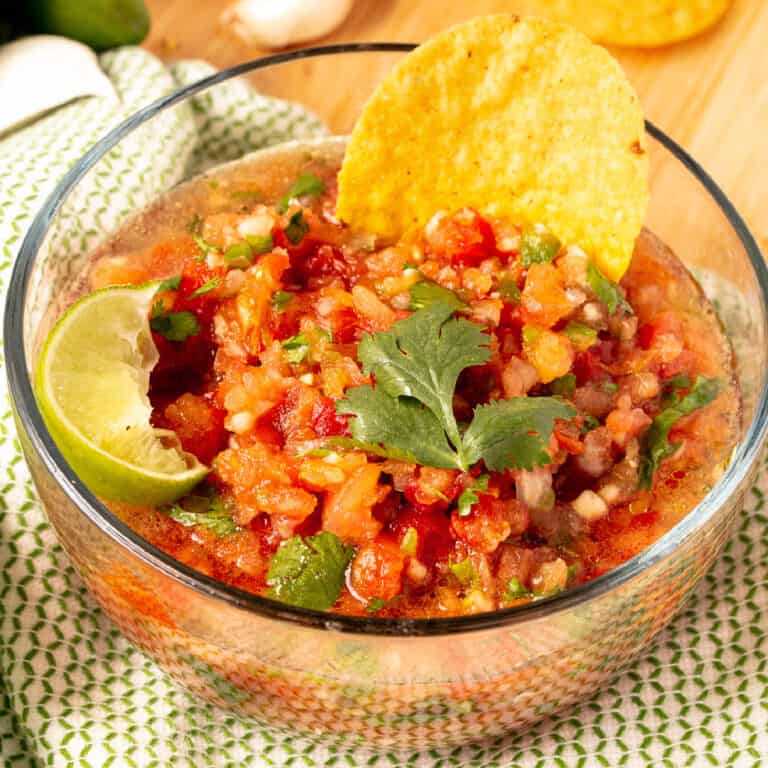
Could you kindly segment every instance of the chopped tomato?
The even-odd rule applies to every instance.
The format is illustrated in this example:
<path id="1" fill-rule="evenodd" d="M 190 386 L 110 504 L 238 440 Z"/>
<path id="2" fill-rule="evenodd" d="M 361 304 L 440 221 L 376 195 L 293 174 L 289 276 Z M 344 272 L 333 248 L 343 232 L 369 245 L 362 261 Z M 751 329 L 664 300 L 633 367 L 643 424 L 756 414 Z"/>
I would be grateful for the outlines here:
<path id="1" fill-rule="evenodd" d="M 551 264 L 531 264 L 528 270 L 524 287 L 521 298 L 521 316 L 525 322 L 545 328 L 551 328 L 573 311 L 576 305 L 575 301 L 571 300 L 566 292 L 561 272 Z"/>
<path id="2" fill-rule="evenodd" d="M 640 325 L 637 332 L 638 343 L 643 350 L 648 350 L 651 348 L 656 331 L 656 327 L 649 323 L 645 323 Z"/>
<path id="3" fill-rule="evenodd" d="M 172 342 L 153 332 L 153 340 L 159 354 L 159 359 L 150 376 L 150 389 L 155 392 L 179 392 L 200 387 L 212 365 L 215 352 L 209 328 L 203 327 L 198 335 L 188 337 L 184 342 Z"/>
<path id="4" fill-rule="evenodd" d="M 583 453 L 584 447 L 580 437 L 580 430 L 575 424 L 558 419 L 555 423 L 554 435 L 562 449 L 573 455 L 579 455 Z"/>
<path id="5" fill-rule="evenodd" d="M 313 407 L 311 419 L 312 427 L 318 437 L 339 436 L 348 435 L 348 416 L 339 414 L 336 410 L 335 403 L 331 398 L 323 397 L 317 399 Z"/>
<path id="6" fill-rule="evenodd" d="M 457 537 L 479 552 L 486 553 L 493 553 L 500 544 L 512 535 L 519 535 L 528 527 L 528 513 L 524 505 L 515 499 L 499 500 L 488 494 L 480 494 L 477 504 L 472 505 L 469 514 L 463 516 L 455 509 L 451 516 L 451 527 Z"/>
<path id="7" fill-rule="evenodd" d="M 463 208 L 454 213 L 443 216 L 428 225 L 425 232 L 428 247 L 431 253 L 448 260 L 455 267 L 472 267 L 495 254 L 495 240 L 492 228 L 486 220 L 471 208 Z"/>
<path id="8" fill-rule="evenodd" d="M 185 261 L 177 294 L 173 307 L 173 311 L 189 310 L 201 317 L 207 319 L 211 317 L 219 300 L 219 292 L 218 288 L 226 273 L 224 268 L 209 268 L 205 261 L 198 260 L 193 258 Z"/>
<path id="9" fill-rule="evenodd" d="M 406 557 L 397 542 L 387 536 L 380 536 L 374 541 L 360 546 L 351 565 L 350 578 L 353 590 L 362 598 L 369 601 L 374 599 L 391 600 L 402 591 L 402 573 Z"/>
<path id="10" fill-rule="evenodd" d="M 592 347 L 583 352 L 576 353 L 573 365 L 573 372 L 576 377 L 578 386 L 582 386 L 597 381 L 602 381 L 610 377 L 601 360 L 599 352 L 595 347 Z"/>
<path id="11" fill-rule="evenodd" d="M 295 385 L 288 388 L 284 397 L 272 412 L 271 424 L 282 436 L 285 441 L 300 439 L 311 439 L 310 421 L 319 401 L 320 397 L 313 389 L 299 385 Z"/>
<path id="12" fill-rule="evenodd" d="M 184 449 L 193 454 L 204 464 L 210 464 L 216 454 L 226 446 L 227 434 L 224 428 L 224 413 L 211 402 L 211 398 L 185 393 L 165 408 L 163 412 L 163 426 L 176 432 Z"/>
<path id="13" fill-rule="evenodd" d="M 418 508 L 412 505 L 404 505 L 397 519 L 392 525 L 392 529 L 400 537 L 404 536 L 409 528 L 415 529 L 417 535 L 416 558 L 427 565 L 432 565 L 437 561 L 447 557 L 453 546 L 453 537 L 450 530 L 450 520 L 444 510 L 440 510 L 437 505 Z"/>
<path id="14" fill-rule="evenodd" d="M 359 340 L 362 333 L 359 319 L 355 311 L 350 308 L 346 308 L 334 313 L 332 320 L 333 334 L 334 342 L 341 344 L 347 344 Z"/>

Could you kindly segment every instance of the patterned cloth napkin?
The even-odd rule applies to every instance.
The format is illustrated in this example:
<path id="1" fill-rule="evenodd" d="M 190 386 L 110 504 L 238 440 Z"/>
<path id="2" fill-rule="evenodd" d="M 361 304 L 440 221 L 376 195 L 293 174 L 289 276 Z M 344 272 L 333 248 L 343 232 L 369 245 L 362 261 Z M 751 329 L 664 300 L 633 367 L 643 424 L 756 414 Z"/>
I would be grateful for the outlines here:
<path id="1" fill-rule="evenodd" d="M 0 757 L 3 766 L 118 766 L 196 768 L 203 766 L 352 765 L 469 766 L 768 766 L 768 520 L 763 499 L 768 487 L 768 464 L 764 466 L 726 550 L 684 610 L 647 653 L 619 679 L 590 700 L 523 733 L 491 741 L 479 740 L 471 745 L 402 754 L 367 752 L 326 740 L 270 730 L 199 701 L 176 686 L 152 662 L 125 641 L 91 599 L 57 543 L 38 504 L 15 435 L 3 376 L 0 380 L 0 485 Z M 122 97 L 118 109 L 95 97 L 73 104 L 0 142 L 0 294 L 3 298 L 11 265 L 32 216 L 64 172 L 102 134 L 139 107 L 176 88 L 212 72 L 200 62 L 179 63 L 168 69 L 141 49 L 123 49 L 105 54 L 100 61 Z M 298 107 L 259 96 L 242 83 L 231 83 L 195 100 L 192 109 L 180 112 L 172 134 L 157 140 L 184 142 L 184 152 L 175 152 L 172 144 L 150 162 L 185 160 L 185 170 L 228 159 L 269 143 L 323 132 L 319 122 Z"/>

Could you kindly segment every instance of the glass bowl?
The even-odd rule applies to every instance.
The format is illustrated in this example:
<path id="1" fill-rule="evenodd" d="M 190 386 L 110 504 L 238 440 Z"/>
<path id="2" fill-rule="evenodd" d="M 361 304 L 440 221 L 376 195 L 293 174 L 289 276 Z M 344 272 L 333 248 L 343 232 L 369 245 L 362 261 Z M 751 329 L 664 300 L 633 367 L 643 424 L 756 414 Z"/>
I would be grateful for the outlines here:
<path id="1" fill-rule="evenodd" d="M 768 272 L 754 240 L 729 201 L 696 162 L 660 130 L 648 124 L 652 195 L 646 224 L 686 262 L 716 306 L 732 343 L 744 400 L 743 430 L 727 470 L 701 503 L 655 544 L 609 573 L 579 587 L 526 606 L 467 617 L 418 620 L 348 617 L 291 607 L 227 586 L 172 559 L 132 532 L 84 486 L 53 444 L 35 402 L 30 377 L 42 340 L 67 301 L 80 287 L 89 252 L 131 214 L 202 166 L 191 149 L 186 163 L 169 163 L 166 141 L 180 117 L 200 119 L 210 95 L 246 81 L 266 92 L 305 101 L 335 134 L 347 134 L 365 99 L 379 79 L 411 45 L 365 44 L 324 47 L 277 55 L 235 67 L 187 87 L 144 108 L 100 141 L 64 178 L 36 218 L 23 243 L 10 283 L 5 319 L 5 350 L 11 395 L 21 443 L 48 518 L 91 593 L 122 631 L 175 679 L 204 698 L 278 727 L 337 734 L 346 741 L 394 747 L 424 747 L 493 736 L 522 727 L 588 696 L 642 651 L 680 608 L 720 550 L 754 476 L 767 425 L 766 374 Z M 233 160 L 243 152 L 225 138 L 238 131 L 259 147 L 259 111 L 243 126 L 224 110 L 205 117 L 207 129 L 220 128 L 218 144 L 207 147 L 207 161 Z M 102 190 L 112 181 L 125 194 L 106 200 Z M 119 158 L 131 157 L 131 173 L 118 176 Z"/>

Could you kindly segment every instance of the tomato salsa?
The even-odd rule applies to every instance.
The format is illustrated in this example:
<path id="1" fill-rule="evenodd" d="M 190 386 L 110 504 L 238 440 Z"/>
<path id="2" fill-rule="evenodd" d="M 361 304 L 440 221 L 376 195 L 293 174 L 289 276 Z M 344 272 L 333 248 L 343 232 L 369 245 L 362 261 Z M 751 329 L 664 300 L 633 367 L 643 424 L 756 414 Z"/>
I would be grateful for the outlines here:
<path id="1" fill-rule="evenodd" d="M 205 482 L 190 495 L 164 508 L 109 504 L 134 530 L 175 558 L 223 582 L 297 605 L 340 613 L 392 617 L 435 617 L 490 611 L 540 599 L 604 574 L 648 546 L 695 506 L 721 474 L 736 438 L 741 406 L 728 343 L 711 306 L 679 260 L 650 232 L 642 231 L 628 272 L 617 286 L 577 246 L 559 242 L 542 227 L 486 217 L 469 208 L 441 212 L 393 246 L 353 232 L 334 218 L 337 173 L 344 148 L 332 143 L 325 147 L 280 150 L 216 170 L 176 190 L 143 213 L 96 253 L 89 276 L 89 288 L 162 279 L 149 321 L 160 356 L 149 385 L 154 426 L 175 430 L 184 448 L 212 469 Z"/>

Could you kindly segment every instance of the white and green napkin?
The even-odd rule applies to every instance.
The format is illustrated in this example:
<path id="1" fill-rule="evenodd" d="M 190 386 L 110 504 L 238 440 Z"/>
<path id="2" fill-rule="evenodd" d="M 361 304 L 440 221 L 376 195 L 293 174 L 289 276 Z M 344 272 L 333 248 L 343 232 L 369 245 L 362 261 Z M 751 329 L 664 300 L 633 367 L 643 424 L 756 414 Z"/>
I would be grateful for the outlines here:
<path id="1" fill-rule="evenodd" d="M 768 766 L 768 517 L 764 505 L 768 466 L 764 466 L 726 551 L 696 591 L 686 609 L 632 668 L 591 700 L 522 734 L 486 742 L 478 732 L 472 745 L 401 754 L 363 752 L 324 740 L 277 732 L 199 701 L 167 679 L 155 664 L 125 641 L 87 593 L 52 534 L 36 498 L 17 442 L 3 375 L 0 379 L 0 719 L 0 762 L 3 766 L 204 768 L 208 766 L 541 766 L 670 766 Z M 11 266 L 32 217 L 63 174 L 103 133 L 141 106 L 212 71 L 199 61 L 166 66 L 141 49 L 121 49 L 101 56 L 101 64 L 120 96 L 120 104 L 98 97 L 76 101 L 0 142 L 0 296 L 4 297 Z M 316 118 L 293 105 L 259 96 L 241 82 L 222 86 L 177 112 L 142 158 L 124 158 L 134 177 L 139 162 L 165 163 L 164 172 L 176 176 L 275 142 L 323 132 Z M 101 187 L 94 199 L 111 191 Z"/>

